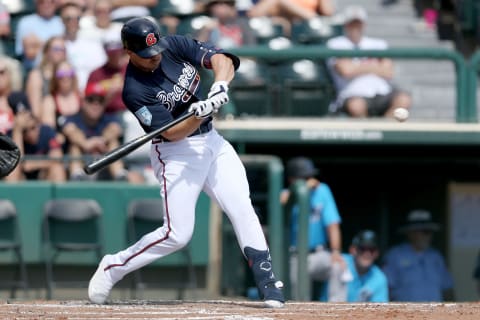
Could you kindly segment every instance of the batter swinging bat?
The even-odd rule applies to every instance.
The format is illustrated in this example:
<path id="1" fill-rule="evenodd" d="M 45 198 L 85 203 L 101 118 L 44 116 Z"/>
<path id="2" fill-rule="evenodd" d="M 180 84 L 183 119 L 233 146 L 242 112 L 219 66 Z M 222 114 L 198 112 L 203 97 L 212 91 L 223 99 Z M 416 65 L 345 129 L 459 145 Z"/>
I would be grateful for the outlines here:
<path id="1" fill-rule="evenodd" d="M 185 114 L 176 119 L 175 119 L 164 126 L 141 136 L 128 142 L 109 152 L 104 155 L 99 159 L 87 165 L 82 169 L 88 174 L 92 174 L 132 152 L 154 138 L 158 137 L 160 134 L 179 123 L 193 115 L 194 111 Z"/>

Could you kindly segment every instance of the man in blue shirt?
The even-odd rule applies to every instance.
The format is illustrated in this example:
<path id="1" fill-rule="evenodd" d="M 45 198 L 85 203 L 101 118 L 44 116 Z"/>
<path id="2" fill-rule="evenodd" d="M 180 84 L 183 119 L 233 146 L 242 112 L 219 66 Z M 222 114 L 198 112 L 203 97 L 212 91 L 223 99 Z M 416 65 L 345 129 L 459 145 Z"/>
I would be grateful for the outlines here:
<path id="1" fill-rule="evenodd" d="M 383 270 L 387 276 L 389 284 L 391 301 L 426 302 L 438 301 L 437 302 L 453 299 L 453 280 L 447 268 L 443 257 L 439 251 L 431 247 L 431 244 L 433 232 L 439 230 L 439 225 L 433 222 L 431 217 L 431 213 L 425 210 L 415 210 L 410 212 L 407 218 L 407 224 L 399 230 L 406 235 L 408 241 L 392 248 L 385 255 Z"/>
<path id="2" fill-rule="evenodd" d="M 353 239 L 349 250 L 350 254 L 343 256 L 351 273 L 353 279 L 347 283 L 347 302 L 388 302 L 389 298 L 388 293 L 388 285 L 386 276 L 378 266 L 374 264 L 376 259 L 379 257 L 379 252 L 376 234 L 370 230 L 362 230 Z"/>
<path id="3" fill-rule="evenodd" d="M 305 179 L 307 185 L 310 191 L 309 241 L 308 270 L 311 279 L 317 281 L 328 281 L 328 301 L 344 301 L 345 297 L 344 282 L 343 276 L 346 266 L 341 254 L 341 232 L 340 227 L 341 219 L 331 190 L 327 184 L 319 181 L 316 177 L 318 170 L 310 159 L 303 157 L 297 157 L 292 159 L 288 162 L 286 167 L 287 177 L 290 184 L 294 183 L 298 179 Z M 297 287 L 298 263 L 296 255 L 299 210 L 298 206 L 294 206 L 292 210 L 291 223 L 291 251 L 290 268 L 292 291 L 294 297 L 297 292 Z M 285 190 L 281 196 L 281 200 L 282 204 L 287 204 L 289 197 L 289 191 Z"/>

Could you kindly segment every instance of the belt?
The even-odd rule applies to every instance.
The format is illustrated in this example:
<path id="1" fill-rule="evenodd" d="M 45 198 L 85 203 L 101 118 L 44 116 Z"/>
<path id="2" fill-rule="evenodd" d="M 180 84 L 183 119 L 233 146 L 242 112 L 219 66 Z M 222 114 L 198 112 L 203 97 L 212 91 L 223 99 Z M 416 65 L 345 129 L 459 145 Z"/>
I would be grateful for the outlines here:
<path id="1" fill-rule="evenodd" d="M 191 134 L 187 137 L 190 137 L 206 133 L 210 132 L 212 130 L 213 126 L 211 121 L 206 122 L 208 123 L 202 123 L 198 129 L 196 130 Z M 156 144 L 160 143 L 171 142 L 171 141 L 167 139 L 160 136 L 161 137 L 159 137 L 152 139 L 152 144 Z"/>

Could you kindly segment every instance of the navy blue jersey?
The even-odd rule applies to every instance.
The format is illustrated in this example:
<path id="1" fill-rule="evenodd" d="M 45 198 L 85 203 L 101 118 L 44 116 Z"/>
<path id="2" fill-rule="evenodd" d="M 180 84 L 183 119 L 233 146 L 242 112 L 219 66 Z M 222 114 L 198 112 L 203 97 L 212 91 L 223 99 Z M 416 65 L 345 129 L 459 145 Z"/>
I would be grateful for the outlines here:
<path id="1" fill-rule="evenodd" d="M 149 132 L 165 125 L 186 112 L 191 103 L 204 99 L 200 92 L 200 80 L 199 68 L 211 69 L 211 57 L 218 52 L 228 55 L 233 62 L 236 69 L 239 65 L 239 58 L 208 43 L 203 43 L 188 37 L 177 35 L 163 37 L 169 46 L 162 54 L 162 58 L 159 67 L 152 72 L 146 72 L 136 68 L 131 62 L 127 67 L 123 92 L 123 99 L 126 106 L 137 118 L 145 131 Z M 210 123 L 212 118 L 208 117 L 202 125 Z"/>

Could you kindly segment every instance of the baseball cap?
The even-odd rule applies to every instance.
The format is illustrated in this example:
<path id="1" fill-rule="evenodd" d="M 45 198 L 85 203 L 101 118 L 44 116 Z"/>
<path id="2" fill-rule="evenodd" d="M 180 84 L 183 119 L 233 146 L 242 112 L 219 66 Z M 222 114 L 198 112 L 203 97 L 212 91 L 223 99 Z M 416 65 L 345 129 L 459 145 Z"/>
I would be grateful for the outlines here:
<path id="1" fill-rule="evenodd" d="M 114 28 L 112 29 L 107 31 L 103 36 L 102 41 L 104 48 L 107 52 L 110 51 L 116 51 L 123 50 L 123 46 L 121 38 L 121 28 Z"/>
<path id="2" fill-rule="evenodd" d="M 363 7 L 356 5 L 347 6 L 344 12 L 344 22 L 345 24 L 355 20 L 361 21 L 362 22 L 366 22 L 368 16 L 366 11 Z"/>
<path id="3" fill-rule="evenodd" d="M 377 248 L 378 246 L 376 233 L 374 231 L 370 230 L 363 230 L 358 233 L 355 236 L 352 240 L 352 245 L 358 247 Z"/>
<path id="4" fill-rule="evenodd" d="M 105 97 L 106 95 L 106 91 L 104 87 L 98 82 L 90 82 L 89 84 L 88 82 L 85 91 L 85 97 L 94 96 L 98 96 Z"/>
<path id="5" fill-rule="evenodd" d="M 286 168 L 286 170 L 288 177 L 294 177 L 306 179 L 314 176 L 318 174 L 319 170 L 315 167 L 313 163 L 309 158 L 303 157 L 295 157 L 288 161 Z"/>
<path id="6" fill-rule="evenodd" d="M 439 224 L 433 222 L 431 214 L 429 211 L 421 209 L 412 210 L 407 216 L 406 222 L 399 230 L 399 232 L 406 232 L 416 230 L 421 230 L 438 231 L 440 228 Z"/>

